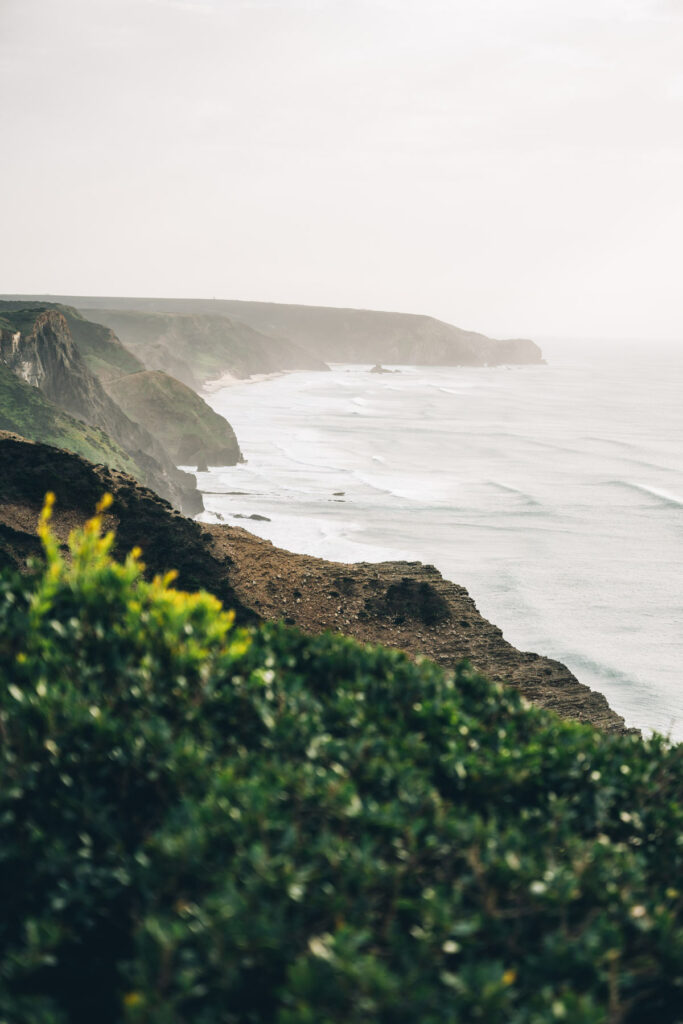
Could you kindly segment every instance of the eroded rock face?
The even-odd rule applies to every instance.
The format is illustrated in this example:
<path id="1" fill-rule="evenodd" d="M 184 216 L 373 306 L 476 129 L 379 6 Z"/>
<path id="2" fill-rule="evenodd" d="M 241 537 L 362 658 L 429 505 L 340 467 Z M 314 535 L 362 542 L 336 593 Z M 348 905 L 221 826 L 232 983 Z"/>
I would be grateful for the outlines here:
<path id="1" fill-rule="evenodd" d="M 33 312 L 25 328 L 21 330 L 0 329 L 0 361 L 26 382 L 36 387 L 51 401 L 71 415 L 103 430 L 128 453 L 140 469 L 143 481 L 187 514 L 194 515 L 202 510 L 203 504 L 193 476 L 179 471 L 161 444 L 142 426 L 128 417 L 105 391 L 99 380 L 91 373 L 74 342 L 64 315 L 54 308 Z"/>
<path id="2" fill-rule="evenodd" d="M 210 526 L 216 557 L 232 559 L 231 577 L 238 599 L 264 619 L 280 619 L 314 634 L 330 628 L 365 642 L 381 644 L 428 657 L 449 669 L 466 659 L 493 681 L 515 685 L 527 699 L 566 718 L 590 723 L 608 732 L 626 732 L 624 720 L 610 708 L 603 695 L 580 683 L 567 667 L 556 661 L 533 653 L 521 652 L 505 640 L 500 629 L 483 618 L 466 589 L 443 578 L 435 567 L 416 562 L 340 564 L 284 551 L 242 530 L 221 526 Z"/>
<path id="3" fill-rule="evenodd" d="M 117 529 L 117 556 L 140 544 L 150 574 L 177 568 L 180 586 L 187 589 L 206 588 L 235 610 L 240 622 L 277 618 L 313 634 L 330 628 L 369 643 L 378 643 L 428 657 L 449 669 L 465 658 L 493 680 L 516 686 L 528 700 L 568 718 L 590 723 L 608 732 L 625 732 L 624 720 L 609 707 L 604 697 L 580 683 L 564 665 L 536 654 L 520 652 L 505 640 L 500 630 L 482 617 L 465 589 L 444 579 L 434 567 L 416 562 L 341 564 L 287 552 L 239 528 L 199 524 L 178 514 L 163 500 L 122 473 L 94 466 L 77 456 L 0 432 L 0 563 L 22 567 L 27 557 L 39 551 L 34 531 L 45 491 L 55 490 L 58 500 L 53 521 L 57 534 L 66 540 L 69 530 L 89 516 L 104 490 L 115 495 L 107 525 Z"/>

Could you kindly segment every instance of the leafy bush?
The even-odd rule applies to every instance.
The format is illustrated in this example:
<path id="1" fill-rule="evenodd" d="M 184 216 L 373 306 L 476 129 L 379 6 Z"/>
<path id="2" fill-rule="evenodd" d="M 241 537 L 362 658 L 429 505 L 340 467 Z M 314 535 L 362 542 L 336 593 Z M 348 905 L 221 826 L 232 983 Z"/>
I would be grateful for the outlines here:
<path id="1" fill-rule="evenodd" d="M 682 860 L 683 778 L 681 751 L 660 738 L 608 737 L 526 706 L 514 690 L 492 686 L 466 666 L 449 675 L 430 663 L 328 634 L 313 639 L 275 624 L 239 631 L 214 598 L 170 590 L 170 579 L 144 582 L 137 551 L 120 565 L 110 559 L 112 536 L 101 537 L 99 516 L 70 537 L 70 558 L 64 562 L 47 523 L 49 507 L 41 526 L 47 566 L 22 579 L 5 575 L 0 585 L 0 1020 L 8 1024 L 309 1024 L 489 1022 L 520 1024 L 680 1021 L 683 1014 Z"/>

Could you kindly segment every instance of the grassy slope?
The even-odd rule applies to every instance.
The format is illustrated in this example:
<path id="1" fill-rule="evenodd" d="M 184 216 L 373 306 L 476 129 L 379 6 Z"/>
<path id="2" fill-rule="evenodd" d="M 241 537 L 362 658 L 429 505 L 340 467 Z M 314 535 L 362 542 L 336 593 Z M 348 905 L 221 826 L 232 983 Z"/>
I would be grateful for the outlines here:
<path id="1" fill-rule="evenodd" d="M 24 412 L 23 419 L 27 426 L 22 432 L 15 424 L 19 410 L 14 400 L 12 414 L 2 425 L 4 429 L 18 431 L 28 438 L 62 445 L 96 462 L 100 461 L 129 473 L 189 515 L 202 511 L 203 505 L 193 477 L 178 470 L 175 461 L 164 445 L 163 437 L 155 436 L 139 421 L 128 416 L 107 392 L 105 385 L 111 380 L 144 369 L 138 359 L 126 350 L 109 328 L 86 320 L 74 309 L 55 303 L 0 301 L 0 326 L 7 334 L 19 331 L 24 335 L 30 335 L 38 316 L 46 311 L 53 311 L 66 321 L 66 347 L 74 343 L 70 353 L 53 350 L 51 337 L 43 354 L 50 364 L 46 378 L 48 400 L 66 412 L 67 416 L 85 419 L 96 428 L 75 439 L 57 440 L 50 434 L 37 435 L 31 428 L 33 413 Z"/>
<path id="2" fill-rule="evenodd" d="M 225 464 L 233 464 L 241 459 L 241 455 L 234 432 L 226 420 L 211 409 L 203 399 L 189 387 L 162 371 L 145 371 L 124 376 L 106 385 L 110 394 L 127 415 L 141 423 L 156 436 L 163 438 L 166 448 L 179 463 L 194 463 L 194 455 L 224 451 Z"/>
<path id="3" fill-rule="evenodd" d="M 54 308 L 49 304 L 39 303 L 29 304 L 25 307 L 13 308 L 16 304 L 2 302 L 0 306 L 0 329 L 5 329 L 14 332 L 19 331 L 23 333 L 28 332 L 32 329 L 37 314 L 48 308 Z"/>
<path id="4" fill-rule="evenodd" d="M 30 439 L 72 451 L 95 463 L 104 463 L 139 477 L 140 471 L 133 461 L 104 431 L 86 424 L 70 416 L 45 398 L 39 390 L 22 381 L 4 365 L 0 365 L 0 429 L 14 432 Z"/>
<path id="5" fill-rule="evenodd" d="M 144 369 L 142 362 L 126 348 L 122 344 L 110 329 L 101 324 L 87 320 L 75 309 L 64 307 L 62 311 L 66 317 L 74 341 L 92 372 L 105 382 L 123 375 L 139 372 Z"/>
<path id="6" fill-rule="evenodd" d="M 207 462 L 217 465 L 233 465 L 243 458 L 230 423 L 211 409 L 191 388 L 162 370 L 146 371 L 142 362 L 121 343 L 110 327 L 86 319 L 72 307 L 51 303 L 0 302 L 0 328 L 25 333 L 31 330 L 36 315 L 44 308 L 55 308 L 65 317 L 74 342 L 88 368 L 101 382 L 110 397 L 129 418 L 143 427 L 159 440 L 176 464 L 192 465 Z M 177 320 L 173 319 L 173 341 L 169 347 L 157 346 L 157 361 L 170 370 L 176 362 L 184 371 L 189 383 L 194 383 L 194 373 L 207 376 L 218 371 L 225 348 L 225 321 L 220 322 L 218 331 L 210 332 L 210 342 L 206 351 L 201 347 L 196 357 L 191 344 L 188 348 L 182 331 L 177 332 Z M 246 328 L 247 335 L 238 346 L 241 361 L 250 359 L 249 332 Z M 146 340 L 157 337 L 159 322 L 153 318 Z M 188 364 L 174 355 L 177 347 L 188 355 Z"/>

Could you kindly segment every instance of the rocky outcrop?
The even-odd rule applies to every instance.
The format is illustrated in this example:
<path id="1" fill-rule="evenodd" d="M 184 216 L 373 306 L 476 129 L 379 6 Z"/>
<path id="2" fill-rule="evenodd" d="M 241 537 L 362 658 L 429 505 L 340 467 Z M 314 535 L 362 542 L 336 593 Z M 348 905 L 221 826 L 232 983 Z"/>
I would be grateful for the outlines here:
<path id="1" fill-rule="evenodd" d="M 74 341 L 64 314 L 55 308 L 3 311 L 4 327 L 0 325 L 0 361 L 25 382 L 39 389 L 46 398 L 74 417 L 102 430 L 125 450 L 139 469 L 141 480 L 188 514 L 196 514 L 204 506 L 193 476 L 178 470 L 161 443 L 144 428 L 129 418 L 106 392 L 98 379 L 89 370 Z"/>
<path id="2" fill-rule="evenodd" d="M 483 618 L 466 589 L 444 579 L 435 567 L 415 562 L 399 562 L 344 564 L 286 552 L 240 529 L 212 525 L 215 556 L 232 560 L 231 579 L 239 601 L 265 619 L 280 619 L 313 633 L 329 629 L 347 634 L 363 642 L 378 643 L 430 658 L 448 669 L 467 659 L 492 680 L 515 685 L 528 700 L 570 719 L 591 723 L 608 732 L 625 732 L 624 720 L 610 708 L 603 695 L 580 683 L 565 665 L 537 654 L 520 652 L 505 640 L 500 629 Z"/>
<path id="3" fill-rule="evenodd" d="M 491 678 L 517 687 L 526 698 L 567 718 L 591 723 L 608 732 L 624 732 L 624 720 L 610 709 L 604 697 L 581 684 L 564 665 L 536 654 L 520 652 L 507 642 L 499 629 L 483 618 L 465 589 L 444 579 L 433 566 L 404 562 L 346 565 L 283 551 L 239 528 L 200 524 L 175 513 L 168 504 L 124 474 L 91 465 L 79 457 L 0 432 L 0 564 L 24 565 L 27 557 L 39 551 L 34 530 L 45 491 L 54 489 L 58 498 L 54 521 L 57 534 L 65 540 L 69 530 L 89 516 L 104 490 L 115 495 L 109 525 L 117 529 L 117 554 L 122 555 L 139 543 L 150 574 L 178 568 L 180 586 L 190 590 L 202 585 L 235 609 L 239 620 L 282 619 L 312 634 L 329 628 L 370 643 L 379 643 L 431 658 L 448 669 L 465 658 Z"/>

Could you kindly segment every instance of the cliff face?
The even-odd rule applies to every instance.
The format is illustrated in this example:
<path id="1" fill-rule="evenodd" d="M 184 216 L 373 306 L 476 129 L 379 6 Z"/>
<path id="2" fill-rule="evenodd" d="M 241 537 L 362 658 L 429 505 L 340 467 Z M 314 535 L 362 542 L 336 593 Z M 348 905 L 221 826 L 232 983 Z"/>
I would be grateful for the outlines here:
<path id="1" fill-rule="evenodd" d="M 38 388 L 51 400 L 62 400 L 72 407 L 69 411 L 80 414 L 96 399 L 93 380 L 80 358 L 63 315 L 53 310 L 36 311 L 35 317 L 25 317 L 26 328 L 21 330 L 22 321 L 18 320 L 19 329 L 15 331 L 4 329 L 0 330 L 0 360 L 19 377 L 32 386 Z"/>
<path id="2" fill-rule="evenodd" d="M 225 466 L 234 465 L 243 459 L 234 431 L 228 422 L 211 408 L 197 393 L 181 382 L 161 371 L 143 371 L 121 377 L 107 385 L 107 390 L 121 408 L 133 419 L 144 426 L 157 437 L 163 437 L 165 446 L 177 464 Z"/>
<path id="3" fill-rule="evenodd" d="M 179 586 L 189 589 L 204 587 L 236 610 L 240 622 L 281 618 L 311 634 L 330 628 L 366 642 L 379 643 L 431 658 L 447 668 L 466 658 L 490 678 L 516 686 L 526 698 L 565 717 L 591 723 L 608 732 L 624 732 L 624 720 L 610 709 L 603 696 L 582 685 L 564 665 L 538 655 L 520 652 L 504 640 L 500 630 L 484 619 L 465 589 L 447 581 L 432 566 L 401 562 L 349 565 L 288 553 L 238 528 L 202 525 L 177 514 L 162 500 L 121 473 L 90 464 L 73 455 L 0 432 L 0 563 L 22 567 L 27 557 L 40 551 L 34 531 L 45 491 L 54 490 L 58 497 L 54 521 L 56 533 L 65 540 L 69 530 L 89 516 L 104 490 L 114 494 L 114 504 L 107 523 L 117 529 L 117 553 L 120 557 L 139 543 L 150 574 L 178 568 Z"/>
<path id="4" fill-rule="evenodd" d="M 25 437 L 72 451 L 96 463 L 105 463 L 131 474 L 140 472 L 133 459 L 103 431 L 69 415 L 45 397 L 42 392 L 26 383 L 0 361 L 0 430 L 10 431 Z"/>
<path id="5" fill-rule="evenodd" d="M 54 302 L 19 300 L 0 300 L 0 323 L 3 317 L 11 320 L 17 317 L 28 319 L 46 310 L 54 310 L 62 314 L 67 323 L 71 337 L 90 372 L 104 382 L 117 378 L 125 374 L 135 373 L 144 369 L 143 363 L 124 347 L 111 329 L 101 324 L 88 320 L 72 307 Z"/>
<path id="6" fill-rule="evenodd" d="M 39 389 L 46 398 L 71 415 L 103 430 L 128 453 L 140 471 L 140 478 L 147 484 L 190 515 L 201 511 L 203 504 L 193 477 L 178 470 L 160 443 L 146 430 L 127 416 L 104 390 L 99 380 L 90 372 L 71 335 L 65 316 L 57 309 L 4 312 L 0 332 L 0 361 L 26 383 Z"/>
<path id="7" fill-rule="evenodd" d="M 233 429 L 225 419 L 216 413 L 190 387 L 163 371 L 147 371 L 141 361 L 122 344 L 111 328 L 87 319 L 71 307 L 52 303 L 45 307 L 38 303 L 0 302 L 0 324 L 4 313 L 6 317 L 34 317 L 48 309 L 62 315 L 66 321 L 70 335 L 90 375 L 98 378 L 105 391 L 128 418 L 146 430 L 159 442 L 175 464 L 192 465 L 203 463 L 214 465 L 233 465 L 243 459 Z M 247 354 L 253 361 L 259 354 L 251 351 L 251 338 L 245 336 Z M 193 379 L 189 365 L 185 365 L 186 376 Z M 178 361 L 164 349 L 170 363 Z M 72 370 L 75 362 L 71 356 L 67 362 Z M 209 358 L 212 353 L 210 349 L 199 360 Z M 188 359 L 194 360 L 194 353 L 188 351 Z M 160 361 L 163 354 L 159 349 Z"/>

